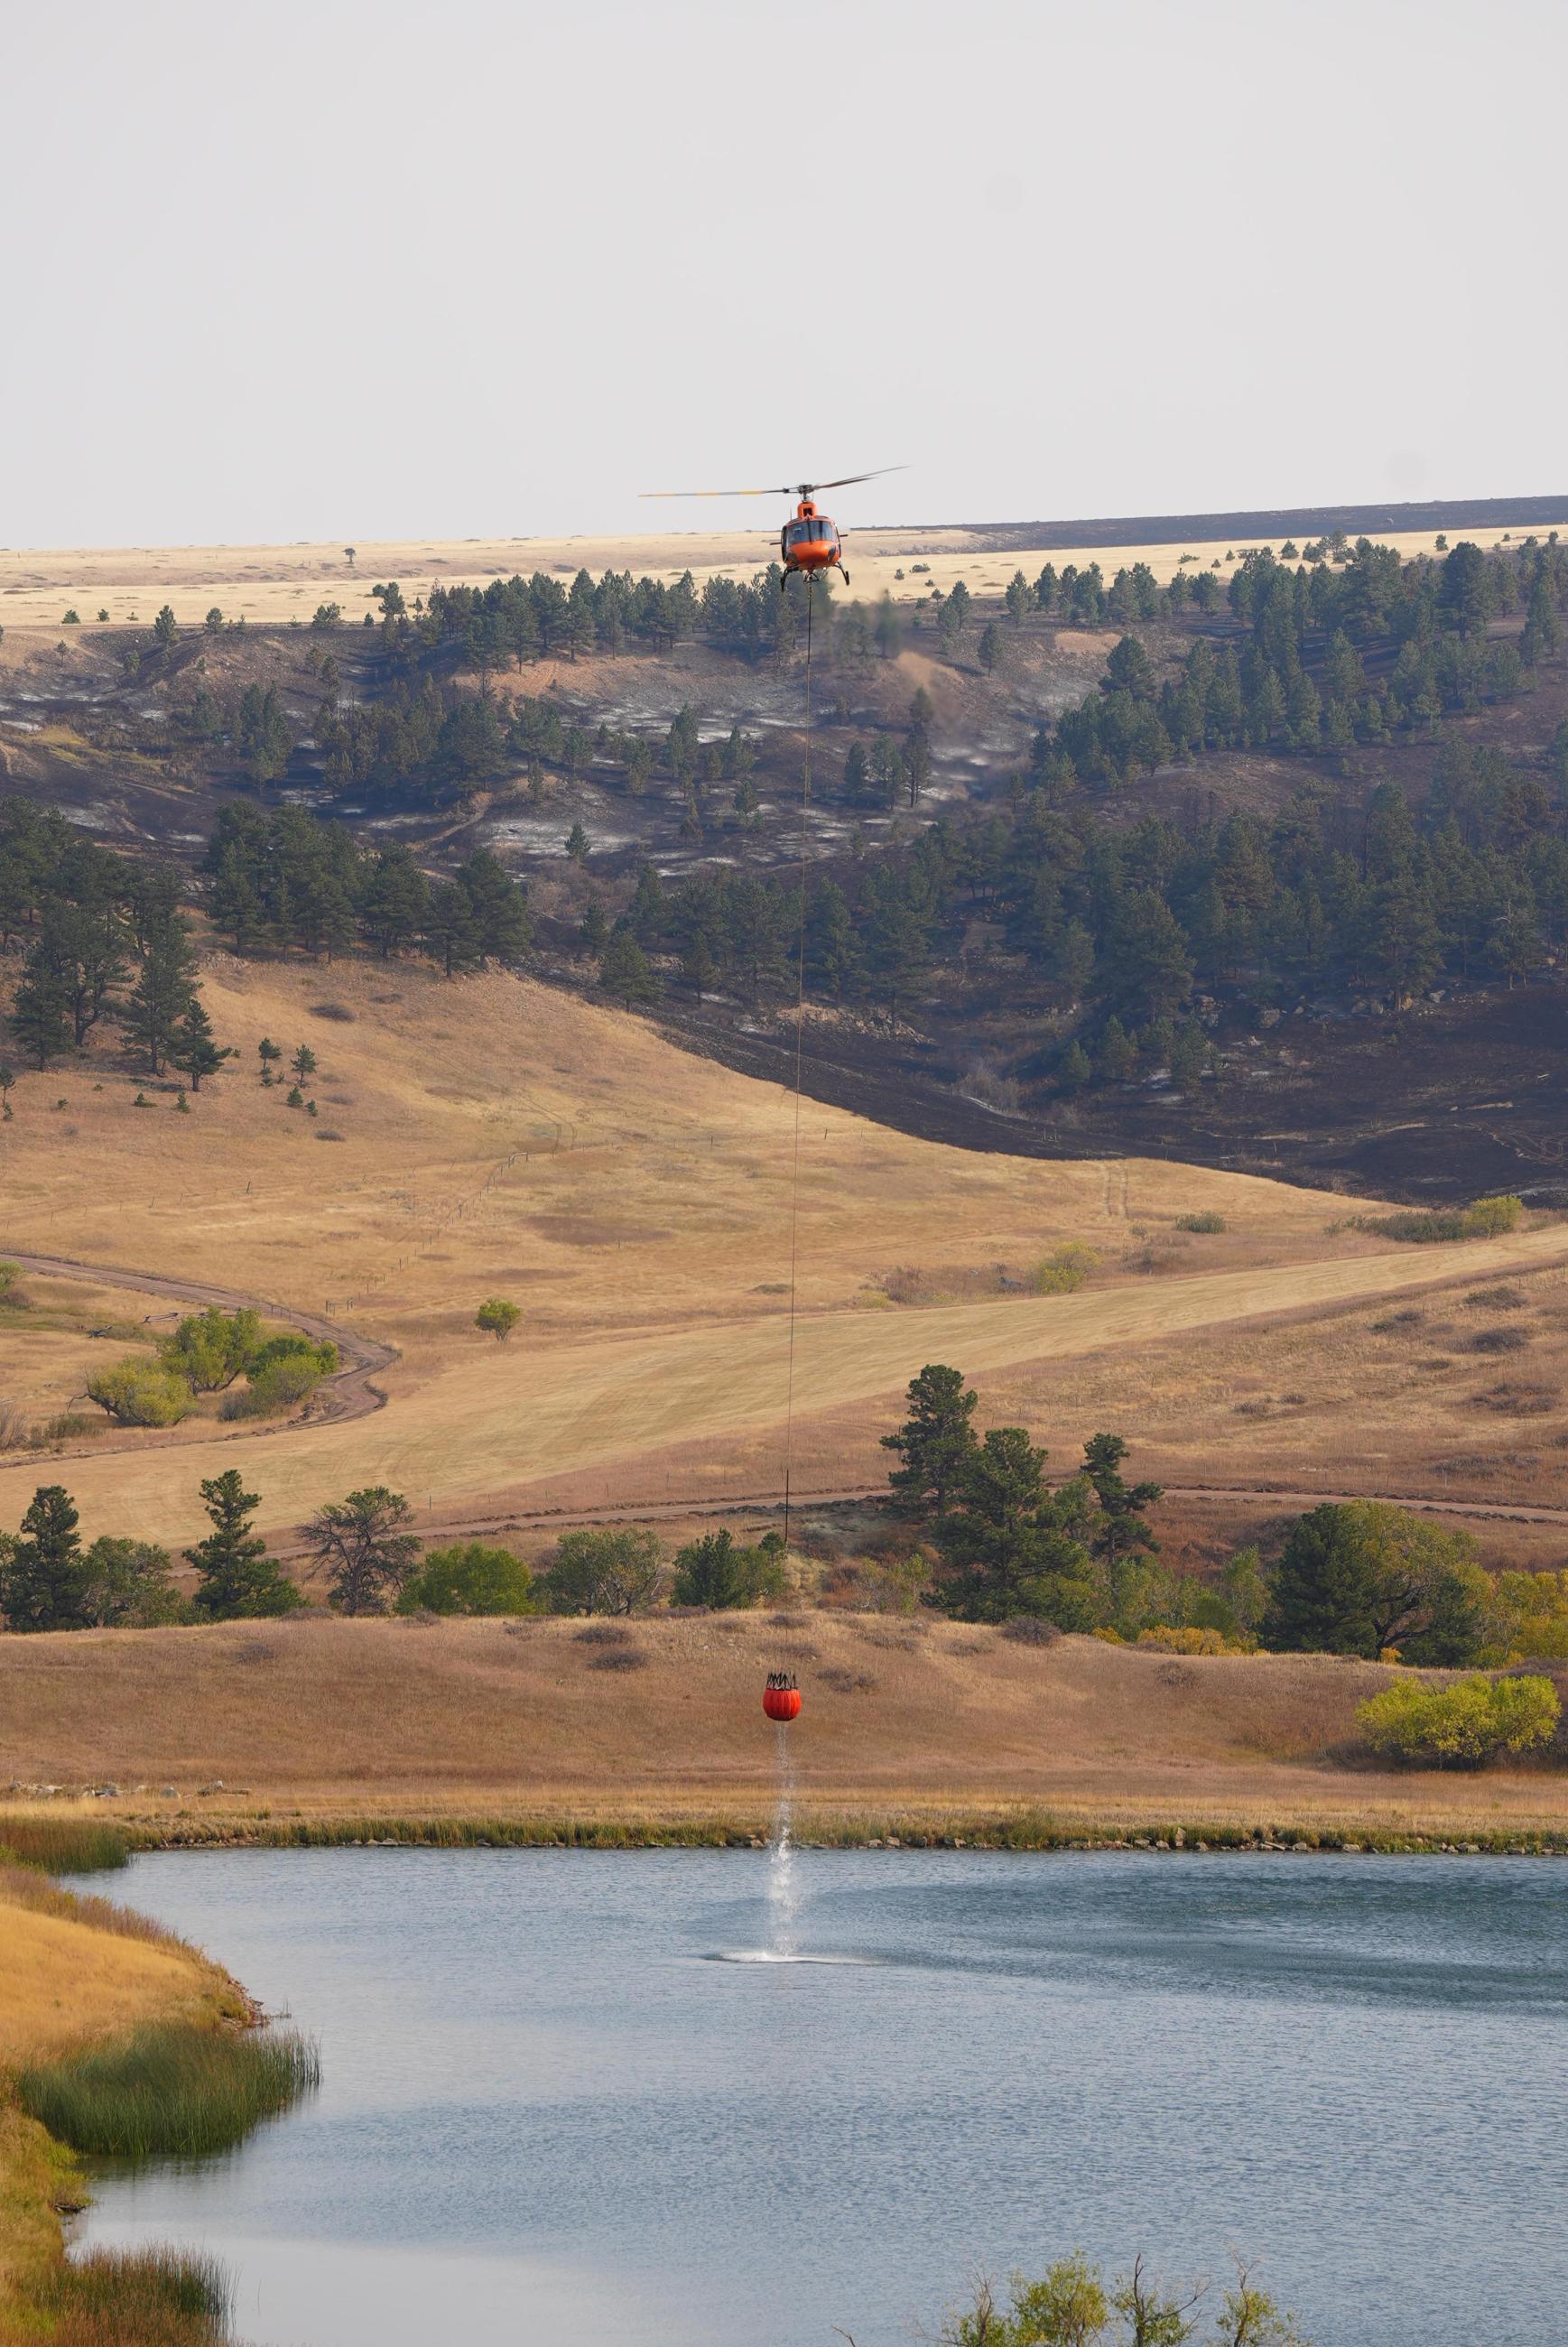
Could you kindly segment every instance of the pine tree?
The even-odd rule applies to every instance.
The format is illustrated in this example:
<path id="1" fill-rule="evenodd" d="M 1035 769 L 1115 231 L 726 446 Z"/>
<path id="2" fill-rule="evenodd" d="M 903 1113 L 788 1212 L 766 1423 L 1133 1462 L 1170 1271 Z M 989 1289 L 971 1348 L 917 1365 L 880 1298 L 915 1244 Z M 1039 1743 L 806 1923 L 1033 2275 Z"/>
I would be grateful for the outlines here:
<path id="1" fill-rule="evenodd" d="M 943 1364 L 927 1365 L 910 1383 L 906 1393 L 909 1415 L 897 1432 L 881 1438 L 881 1446 L 897 1453 L 904 1463 L 890 1471 L 888 1481 L 896 1503 L 904 1513 L 922 1516 L 945 1512 L 966 1461 L 975 1450 L 977 1439 L 971 1422 L 979 1397 L 965 1386 L 962 1373 Z"/>
<path id="2" fill-rule="evenodd" d="M 120 1013 L 129 1032 L 145 1053 L 153 1076 L 161 1075 L 178 1030 L 195 995 L 192 956 L 184 922 L 173 914 L 163 920 L 149 936 L 138 981 Z"/>
<path id="3" fill-rule="evenodd" d="M 660 985 L 640 946 L 626 928 L 617 928 L 610 938 L 601 965 L 599 983 L 604 991 L 628 1008 L 657 999 Z"/>
<path id="4" fill-rule="evenodd" d="M 449 980 L 456 971 L 475 969 L 483 958 L 480 933 L 469 896 L 456 883 L 436 882 L 430 888 L 423 931 L 425 948 L 442 963 L 444 974 Z"/>
<path id="5" fill-rule="evenodd" d="M 259 1502 L 259 1494 L 244 1490 L 239 1471 L 231 1469 L 200 1484 L 201 1499 L 214 1530 L 184 1554 L 200 1577 L 192 1602 L 197 1612 L 210 1621 L 278 1615 L 298 1609 L 305 1602 L 298 1588 L 268 1553 L 265 1539 L 251 1532 L 251 1520 Z"/>
<path id="6" fill-rule="evenodd" d="M 191 1090 L 199 1092 L 203 1077 L 218 1071 L 229 1057 L 235 1056 L 234 1047 L 217 1047 L 210 1019 L 199 997 L 192 993 L 172 1035 L 169 1055 L 175 1067 L 189 1077 Z"/>
<path id="7" fill-rule="evenodd" d="M 81 1550 L 77 1512 L 63 1486 L 50 1485 L 36 1489 L 7 1561 L 0 1568 L 0 1609 L 13 1632 L 41 1632 L 77 1629 L 89 1625 L 88 1578 Z"/>
<path id="8" fill-rule="evenodd" d="M 69 1047 L 71 1033 L 68 999 L 62 979 L 38 945 L 29 954 L 15 994 L 9 1023 L 13 1036 L 41 1071 Z"/>

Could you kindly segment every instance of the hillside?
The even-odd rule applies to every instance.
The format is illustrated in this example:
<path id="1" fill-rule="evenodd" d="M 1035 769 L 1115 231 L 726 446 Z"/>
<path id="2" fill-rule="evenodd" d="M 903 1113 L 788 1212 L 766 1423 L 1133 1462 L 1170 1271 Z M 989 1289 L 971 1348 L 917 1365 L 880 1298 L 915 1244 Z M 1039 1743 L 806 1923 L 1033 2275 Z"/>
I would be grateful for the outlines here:
<path id="1" fill-rule="evenodd" d="M 197 1479 L 232 1465 L 261 1493 L 263 1525 L 284 1532 L 323 1500 L 371 1481 L 408 1492 L 433 1525 L 526 1508 L 778 1492 L 784 1471 L 794 1110 L 788 1093 L 677 1050 L 643 1021 L 500 973 L 447 983 L 423 967 L 357 960 L 325 970 L 210 955 L 202 972 L 214 1026 L 241 1056 L 177 1118 L 169 1084 L 151 1087 L 103 1044 L 77 1073 L 21 1076 L 0 1139 L 6 1247 L 223 1288 L 350 1328 L 395 1352 L 372 1414 L 240 1433 L 210 1423 L 3 1454 L 0 1522 L 15 1523 L 38 1481 L 66 1480 L 87 1529 L 179 1542 L 202 1529 Z M 1550 1443 L 1562 1415 L 1564 1231 L 1550 1220 L 1491 1243 L 1410 1248 L 1358 1230 L 1321 1194 L 1158 1161 L 1050 1162 L 952 1150 L 809 1104 L 801 1115 L 794 1453 L 797 1491 L 839 1491 L 877 1479 L 905 1382 L 928 1359 L 950 1359 L 979 1379 L 988 1413 L 1023 1416 L 1064 1460 L 1099 1425 L 1125 1430 L 1143 1461 L 1173 1481 L 1286 1485 L 1328 1474 L 1370 1491 L 1428 1489 L 1440 1461 L 1449 1491 L 1493 1496 L 1475 1426 L 1528 1409 L 1532 1468 L 1512 1467 L 1508 1487 L 1554 1486 Z M 316 1049 L 314 1121 L 256 1081 L 261 1034 Z M 13 1369 L 43 1393 L 82 1339 L 68 1327 L 38 1328 Z M 1033 1294 L 1034 1266 L 1066 1240 L 1094 1251 L 1089 1280 L 1075 1295 Z M 522 1305 L 522 1328 L 502 1348 L 472 1325 L 478 1302 L 498 1292 Z M 1506 1324 L 1512 1361 L 1467 1357 L 1488 1328 Z M 1195 1235 L 1178 1225 L 1197 1214 L 1225 1225 Z M 5 1396 L 26 1416 L 33 1389 Z"/>
<path id="2" fill-rule="evenodd" d="M 1170 1155 L 1370 1194 L 1454 1199 L 1506 1187 L 1549 1206 L 1563 1193 L 1554 1095 L 1568 903 L 1563 869 L 1568 709 L 1562 548 L 1530 534 L 1541 499 L 1497 510 L 1457 570 L 1442 528 L 1314 543 L 1164 539 L 1066 547 L 1059 528 L 865 532 L 815 634 L 810 796 L 800 611 L 767 582 L 768 534 L 442 546 L 149 550 L 0 557 L 0 766 L 10 789 L 60 805 L 87 835 L 212 876 L 214 830 L 264 811 L 310 809 L 354 836 L 364 873 L 395 849 L 438 877 L 483 849 L 529 886 L 535 975 L 593 993 L 609 931 L 630 922 L 674 1036 L 748 1072 L 777 1078 L 792 1061 L 794 891 L 803 856 L 808 878 L 806 1089 L 926 1136 L 1016 1153 Z M 1131 899 L 1152 889 L 1177 926 L 1158 969 L 1137 968 Z M 663 909 L 637 893 L 644 871 L 661 876 Z M 167 602 L 175 632 L 157 640 L 149 622 Z"/>
<path id="3" fill-rule="evenodd" d="M 1036 1811 L 1113 1824 L 1314 1824 L 1453 1833 L 1562 1825 L 1556 1774 L 1509 1768 L 1479 1778 L 1378 1774 L 1354 1760 L 1354 1706 L 1389 1676 L 1379 1667 L 1317 1655 L 1187 1660 L 1072 1637 L 1040 1648 L 970 1624 L 818 1614 L 644 1620 L 621 1632 L 565 1621 L 237 1623 L 198 1631 L 96 1632 L 0 1642 L 0 1776 L 118 1788 L 93 1809 L 172 1840 L 227 1833 L 287 1837 L 295 1821 L 491 1818 L 552 1825 L 712 1820 L 766 1831 L 777 1789 L 775 1737 L 759 1709 L 764 1674 L 782 1665 L 800 1674 L 806 1706 L 789 1742 L 799 1828 L 859 1819 L 861 1830 L 973 1831 L 976 1820 Z"/>

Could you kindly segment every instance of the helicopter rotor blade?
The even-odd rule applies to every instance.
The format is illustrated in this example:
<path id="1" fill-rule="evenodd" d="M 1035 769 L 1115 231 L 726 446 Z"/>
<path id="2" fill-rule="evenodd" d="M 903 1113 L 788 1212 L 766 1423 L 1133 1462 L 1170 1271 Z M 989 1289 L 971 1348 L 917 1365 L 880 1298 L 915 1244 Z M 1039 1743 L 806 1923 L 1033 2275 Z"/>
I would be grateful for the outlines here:
<path id="1" fill-rule="evenodd" d="M 641 498 L 652 498 L 727 497 L 743 496 L 792 496 L 797 494 L 794 487 L 786 486 L 775 488 L 747 488 L 669 492 L 651 492 L 638 493 Z"/>
<path id="2" fill-rule="evenodd" d="M 813 489 L 831 489 L 842 486 L 847 486 L 885 477 L 898 470 L 908 469 L 907 466 L 900 465 L 883 468 L 858 476 L 842 477 L 838 479 L 812 484 Z"/>

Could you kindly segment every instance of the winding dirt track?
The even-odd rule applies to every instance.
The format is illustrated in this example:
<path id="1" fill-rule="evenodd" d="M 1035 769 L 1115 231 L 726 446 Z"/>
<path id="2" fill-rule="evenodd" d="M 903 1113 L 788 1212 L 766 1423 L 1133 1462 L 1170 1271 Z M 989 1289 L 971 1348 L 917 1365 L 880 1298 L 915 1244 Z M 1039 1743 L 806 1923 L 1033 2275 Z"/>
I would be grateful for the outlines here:
<path id="1" fill-rule="evenodd" d="M 165 1296 L 174 1302 L 233 1310 L 251 1307 L 270 1319 L 285 1322 L 318 1340 L 327 1338 L 337 1346 L 343 1366 L 318 1388 L 310 1412 L 316 1423 L 361 1418 L 386 1406 L 387 1395 L 372 1378 L 398 1358 L 395 1348 L 361 1336 L 334 1320 L 252 1295 L 210 1285 L 46 1255 L 10 1253 L 7 1257 L 25 1272 L 40 1276 L 83 1278 L 102 1285 L 129 1287 L 140 1293 Z M 242 1430 L 249 1435 L 281 1431 L 292 1421 L 284 1419 L 271 1427 L 247 1423 Z M 102 1455 L 84 1450 L 56 1455 Z M 211 1440 L 226 1439 L 215 1429 Z"/>

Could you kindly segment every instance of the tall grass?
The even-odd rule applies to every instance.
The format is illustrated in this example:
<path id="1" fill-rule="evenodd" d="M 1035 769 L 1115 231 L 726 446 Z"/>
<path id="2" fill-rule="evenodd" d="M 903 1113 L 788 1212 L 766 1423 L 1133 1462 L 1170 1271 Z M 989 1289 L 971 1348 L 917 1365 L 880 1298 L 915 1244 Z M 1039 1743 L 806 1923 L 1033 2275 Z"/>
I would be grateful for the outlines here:
<path id="1" fill-rule="evenodd" d="M 215 2260 L 159 2247 L 138 2251 L 96 2250 L 78 2261 L 56 2267 L 33 2301 L 36 2313 L 50 2326 L 46 2334 L 53 2347 L 219 2347 L 229 2338 L 230 2285 L 224 2270 Z"/>
<path id="2" fill-rule="evenodd" d="M 0 1813 L 0 1862 L 10 1861 L 36 1867 L 51 1873 L 99 1871 L 122 1868 L 128 1863 L 128 1845 L 123 1833 L 112 1823 L 67 1818 L 8 1817 Z"/>
<path id="3" fill-rule="evenodd" d="M 275 2115 L 319 2082 L 319 2062 L 315 2044 L 292 2033 L 232 2033 L 183 2021 L 146 2026 L 114 2045 L 88 2048 L 18 2071 L 15 2084 L 24 2108 L 54 2136 L 82 2154 L 140 2161 L 158 2156 L 193 2157 L 227 2151 L 260 2121 Z"/>

